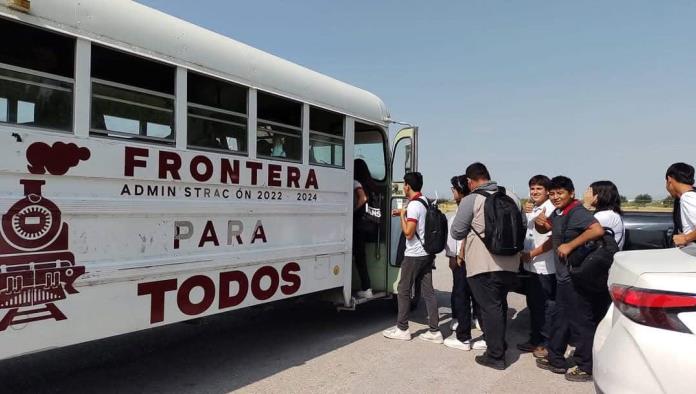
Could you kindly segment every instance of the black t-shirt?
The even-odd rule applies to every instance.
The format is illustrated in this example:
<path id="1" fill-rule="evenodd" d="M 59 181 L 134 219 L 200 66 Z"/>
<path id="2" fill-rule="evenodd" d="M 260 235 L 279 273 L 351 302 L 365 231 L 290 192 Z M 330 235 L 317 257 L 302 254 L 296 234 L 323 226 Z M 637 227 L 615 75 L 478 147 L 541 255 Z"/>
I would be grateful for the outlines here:
<path id="1" fill-rule="evenodd" d="M 550 217 L 552 224 L 552 241 L 554 252 L 556 252 L 560 245 L 568 242 L 576 238 L 591 226 L 596 220 L 591 212 L 581 205 L 577 205 L 564 215 L 557 209 Z M 566 282 L 570 281 L 570 275 L 566 263 L 560 259 L 558 255 L 554 253 L 557 282 Z M 565 227 L 565 233 L 562 232 Z"/>

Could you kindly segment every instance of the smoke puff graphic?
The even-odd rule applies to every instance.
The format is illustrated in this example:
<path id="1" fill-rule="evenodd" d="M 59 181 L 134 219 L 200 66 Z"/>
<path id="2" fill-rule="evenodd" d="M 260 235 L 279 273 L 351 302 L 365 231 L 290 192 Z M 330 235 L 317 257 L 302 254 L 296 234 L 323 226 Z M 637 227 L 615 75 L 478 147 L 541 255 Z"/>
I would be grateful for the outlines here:
<path id="1" fill-rule="evenodd" d="M 91 155 L 89 149 L 85 147 L 79 147 L 73 143 L 56 142 L 51 146 L 42 142 L 37 142 L 30 145 L 26 152 L 26 156 L 29 163 L 28 170 L 33 174 L 44 174 L 47 172 L 53 175 L 65 175 L 69 169 L 78 165 L 81 160 L 85 161 L 89 159 Z"/>

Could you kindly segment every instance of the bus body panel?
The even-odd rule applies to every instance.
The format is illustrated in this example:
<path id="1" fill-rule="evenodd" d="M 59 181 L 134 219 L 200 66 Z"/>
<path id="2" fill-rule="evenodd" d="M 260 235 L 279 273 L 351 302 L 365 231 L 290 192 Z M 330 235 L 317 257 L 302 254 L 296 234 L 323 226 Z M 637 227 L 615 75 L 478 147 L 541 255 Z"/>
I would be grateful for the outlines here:
<path id="1" fill-rule="evenodd" d="M 0 358 L 122 333 L 328 289 L 344 287 L 351 270 L 350 228 L 345 225 L 353 199 L 346 186 L 352 184 L 345 170 L 192 151 L 98 138 L 77 138 L 67 135 L 0 125 L 0 156 L 5 158 L 0 165 L 0 210 L 3 214 L 0 247 Z M 164 313 L 161 319 L 150 319 L 155 297 L 163 297 Z"/>
<path id="2" fill-rule="evenodd" d="M 284 260 L 243 267 L 230 266 L 226 269 L 196 272 L 187 274 L 135 277 L 128 280 L 94 285 L 79 284 L 75 287 L 79 292 L 53 304 L 60 311 L 54 317 L 46 307 L 34 306 L 32 315 L 43 319 L 27 323 L 13 325 L 0 333 L 0 359 L 6 358 L 131 332 L 185 320 L 293 297 L 343 285 L 343 270 L 336 270 L 342 263 L 343 255 L 313 257 L 292 261 Z"/>
<path id="3" fill-rule="evenodd" d="M 76 38 L 75 78 L 61 78 L 73 100 L 72 130 L 56 131 L 25 124 L 0 123 L 0 346 L 0 359 L 87 341 L 331 289 L 338 290 L 345 305 L 352 305 L 352 252 L 354 124 L 367 122 L 384 137 L 389 115 L 380 99 L 373 94 L 133 2 L 58 0 L 33 0 L 28 15 L 0 5 L 0 18 Z M 92 130 L 94 80 L 89 67 L 93 44 L 100 44 L 158 62 L 176 65 L 173 140 L 148 141 L 132 136 Z M 186 74 L 193 71 L 244 85 L 248 89 L 247 154 L 187 149 Z M 301 163 L 278 158 L 256 158 L 257 118 L 256 89 L 302 102 Z M 334 111 L 344 117 L 343 166 L 309 165 L 310 105 Z M 368 266 L 375 289 L 389 292 L 397 269 L 386 266 L 388 222 L 379 245 L 367 244 Z M 383 198 L 389 201 L 390 157 L 386 148 Z M 22 66 L 14 71 L 54 79 L 54 74 L 37 73 Z M 0 68 L 12 70 L 13 64 L 0 64 Z"/>

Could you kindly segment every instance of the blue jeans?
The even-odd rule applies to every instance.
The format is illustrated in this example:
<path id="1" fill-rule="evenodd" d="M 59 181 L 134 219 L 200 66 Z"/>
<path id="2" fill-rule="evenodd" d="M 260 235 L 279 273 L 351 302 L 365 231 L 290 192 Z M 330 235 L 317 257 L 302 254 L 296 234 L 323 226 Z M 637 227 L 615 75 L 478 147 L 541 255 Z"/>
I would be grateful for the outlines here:
<path id="1" fill-rule="evenodd" d="M 456 335 L 457 339 L 463 342 L 467 341 L 471 339 L 472 305 L 473 307 L 474 316 L 478 317 L 479 313 L 478 306 L 474 298 L 468 283 L 466 267 L 463 263 L 462 266 L 456 266 L 452 268 L 453 280 L 453 287 L 451 295 L 451 303 L 452 315 L 459 323 L 456 330 Z"/>
<path id="2" fill-rule="evenodd" d="M 526 300 L 530 313 L 531 330 L 529 342 L 534 345 L 547 347 L 551 332 L 551 326 L 556 317 L 556 279 L 555 274 L 548 275 L 544 274 L 528 273 L 529 277 L 525 279 Z"/>

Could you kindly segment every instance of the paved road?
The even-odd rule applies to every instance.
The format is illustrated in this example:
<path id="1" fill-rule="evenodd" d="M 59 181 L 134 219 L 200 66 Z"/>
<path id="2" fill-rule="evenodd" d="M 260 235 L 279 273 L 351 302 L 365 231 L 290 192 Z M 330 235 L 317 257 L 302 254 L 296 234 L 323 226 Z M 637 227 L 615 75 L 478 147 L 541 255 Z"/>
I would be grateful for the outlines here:
<path id="1" fill-rule="evenodd" d="M 509 300 L 511 309 L 508 340 L 513 350 L 508 353 L 509 368 L 503 372 L 481 367 L 474 363 L 475 352 L 465 352 L 415 339 L 409 342 L 392 341 L 382 337 L 381 331 L 394 324 L 395 314 L 391 301 L 381 300 L 362 305 L 356 312 L 337 312 L 328 305 L 314 301 L 288 303 L 272 307 L 261 307 L 227 313 L 206 319 L 202 324 L 179 324 L 11 360 L 0 363 L 0 392 L 111 393 L 224 393 L 237 390 L 241 392 L 339 392 L 374 393 L 403 392 L 534 393 L 545 392 L 594 393 L 591 383 L 567 383 L 563 377 L 535 368 L 532 355 L 516 353 L 514 345 L 525 340 L 528 315 L 522 296 L 512 293 Z M 451 276 L 444 259 L 439 259 L 435 278 L 443 330 L 448 335 Z M 411 331 L 422 331 L 425 327 L 424 307 L 413 314 L 417 322 L 411 326 Z"/>

